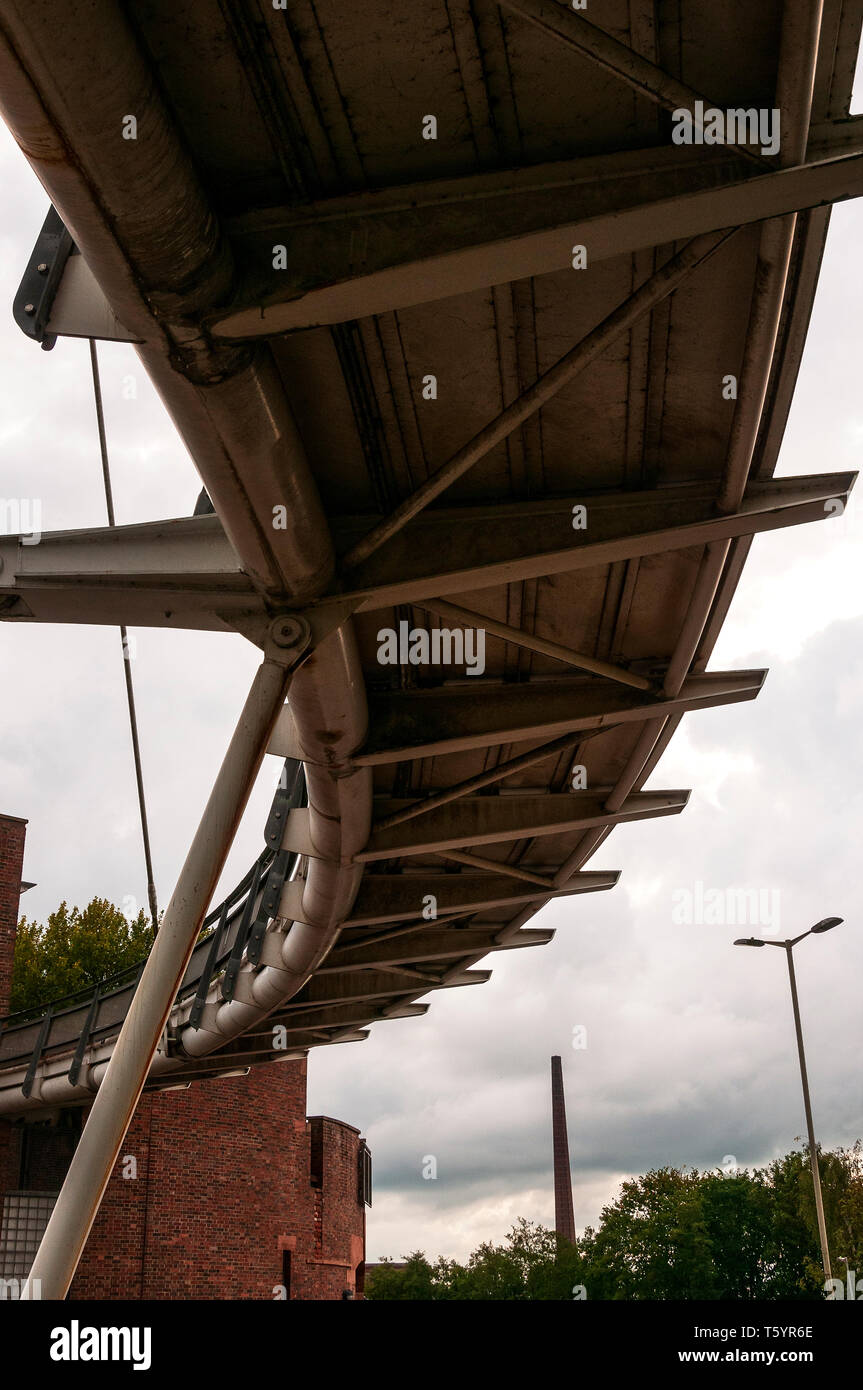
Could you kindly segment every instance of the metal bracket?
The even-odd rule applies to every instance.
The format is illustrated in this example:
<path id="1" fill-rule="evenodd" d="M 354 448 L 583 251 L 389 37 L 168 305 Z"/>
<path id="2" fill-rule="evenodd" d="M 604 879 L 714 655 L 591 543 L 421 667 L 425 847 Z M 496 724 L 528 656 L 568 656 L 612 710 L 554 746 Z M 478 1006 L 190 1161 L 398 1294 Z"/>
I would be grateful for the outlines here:
<path id="1" fill-rule="evenodd" d="M 40 343 L 44 350 L 50 350 L 55 344 L 57 335 L 47 332 L 47 324 L 59 284 L 73 247 L 72 238 L 52 204 L 46 217 L 13 302 L 13 318 L 27 336 Z"/>
<path id="2" fill-rule="evenodd" d="M 29 1099 L 31 1093 L 36 1074 L 51 1027 L 54 1014 L 50 1005 L 42 1019 L 36 1043 L 28 1065 L 25 1079 L 21 1086 L 22 1094 Z"/>
<path id="3" fill-rule="evenodd" d="M 283 646 L 284 635 L 291 630 L 285 626 L 297 620 L 310 630 L 310 636 L 305 648 L 314 649 L 327 637 L 344 624 L 362 602 L 361 595 L 346 599 L 335 598 L 304 608 L 283 613 L 268 624 L 266 616 L 251 612 L 239 614 L 227 612 L 220 615 L 224 621 L 269 655 L 271 646 Z M 274 659 L 283 659 L 274 655 Z"/>
<path id="4" fill-rule="evenodd" d="M 52 204 L 47 214 L 13 303 L 13 317 L 23 332 L 47 350 L 53 349 L 58 336 L 132 342 L 140 340 L 123 327 L 56 210 Z"/>
<path id="5" fill-rule="evenodd" d="M 257 864 L 230 957 L 222 979 L 221 990 L 222 999 L 229 1002 L 233 999 L 235 986 L 242 960 L 243 952 L 252 922 L 252 918 L 263 870 L 260 859 Z"/>
<path id="6" fill-rule="evenodd" d="M 68 1077 L 70 1085 L 77 1086 L 82 1064 L 96 1020 L 100 999 L 100 988 L 97 983 L 88 1011 L 85 1022 L 78 1040 L 72 1062 L 69 1068 Z"/>
<path id="7" fill-rule="evenodd" d="M 280 849 L 289 811 L 301 805 L 305 794 L 305 781 L 302 762 L 292 758 L 287 758 L 265 827 L 265 843 L 269 849 L 276 851 Z"/>
<path id="8" fill-rule="evenodd" d="M 290 851 L 279 851 L 276 855 L 270 869 L 258 912 L 250 933 L 246 949 L 246 957 L 249 963 L 257 965 L 260 960 L 262 942 L 270 919 L 277 915 L 279 905 L 286 877 L 296 858 Z"/>
<path id="9" fill-rule="evenodd" d="M 196 994 L 189 1017 L 190 1026 L 195 1029 L 199 1028 L 210 984 L 215 968 L 228 919 L 228 905 L 227 900 L 223 906 L 219 922 L 213 934 L 204 970 L 201 976 Z"/>

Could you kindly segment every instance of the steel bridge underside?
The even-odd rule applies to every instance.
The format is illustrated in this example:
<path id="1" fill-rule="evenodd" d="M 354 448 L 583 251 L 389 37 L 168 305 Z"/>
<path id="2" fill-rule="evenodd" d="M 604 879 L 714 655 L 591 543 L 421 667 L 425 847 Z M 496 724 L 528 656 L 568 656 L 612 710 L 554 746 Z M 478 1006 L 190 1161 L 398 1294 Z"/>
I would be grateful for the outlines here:
<path id="1" fill-rule="evenodd" d="M 547 944 L 554 932 L 527 924 L 546 902 L 572 896 L 572 930 L 585 909 L 578 895 L 612 888 L 618 874 L 586 867 L 615 826 L 684 810 L 687 790 L 643 788 L 686 712 L 754 699 L 766 673 L 707 669 L 755 534 L 831 517 L 846 502 L 854 474 L 774 475 L 808 326 L 832 203 L 863 192 L 863 119 L 848 115 L 863 4 L 611 1 L 586 18 L 554 0 L 428 0 L 421 5 L 215 2 L 8 1 L 0 12 L 0 107 L 92 274 L 117 335 L 133 341 L 195 462 L 215 513 L 106 529 L 48 533 L 37 547 L 0 537 L 0 616 L 9 621 L 153 626 L 239 633 L 271 654 L 275 633 L 289 634 L 291 683 L 268 752 L 305 773 L 268 820 L 261 874 L 244 880 L 217 948 L 198 947 L 151 1069 L 149 1086 L 163 1086 L 365 1037 L 370 1023 L 425 1013 L 430 992 L 484 982 L 489 953 Z M 133 978 L 30 1019 L 10 1019 L 0 1038 L 0 1113 L 14 1114 L 87 1101 L 101 1081 L 136 982 Z M 781 148 L 672 143 L 672 111 L 696 103 L 781 113 Z M 485 670 L 379 663 L 379 632 L 485 629 Z"/>

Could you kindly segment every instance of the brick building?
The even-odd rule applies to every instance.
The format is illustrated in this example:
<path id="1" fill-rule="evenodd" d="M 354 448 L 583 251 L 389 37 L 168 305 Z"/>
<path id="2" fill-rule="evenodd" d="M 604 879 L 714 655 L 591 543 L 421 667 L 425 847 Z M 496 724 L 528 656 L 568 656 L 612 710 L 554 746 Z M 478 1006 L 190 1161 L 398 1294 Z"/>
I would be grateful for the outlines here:
<path id="1" fill-rule="evenodd" d="M 0 814 L 0 1014 L 4 1013 L 9 994 L 21 889 L 26 821 L 21 819 Z"/>
<path id="2" fill-rule="evenodd" d="M 338 1299 L 362 1291 L 365 1241 L 364 1169 L 367 1165 L 365 1144 L 356 1128 L 325 1116 L 306 1117 L 306 1059 L 259 1066 L 246 1075 L 207 1079 L 184 1089 L 143 1095 L 135 1114 L 70 1291 L 72 1299 Z M 37 1232 L 43 1226 L 74 1151 L 87 1110 L 80 1107 L 0 1121 L 0 1198 L 4 1202 L 0 1235 L 0 1276 L 24 1276 Z M 0 1016 L 6 1011 L 22 868 L 25 822 L 0 816 Z"/>

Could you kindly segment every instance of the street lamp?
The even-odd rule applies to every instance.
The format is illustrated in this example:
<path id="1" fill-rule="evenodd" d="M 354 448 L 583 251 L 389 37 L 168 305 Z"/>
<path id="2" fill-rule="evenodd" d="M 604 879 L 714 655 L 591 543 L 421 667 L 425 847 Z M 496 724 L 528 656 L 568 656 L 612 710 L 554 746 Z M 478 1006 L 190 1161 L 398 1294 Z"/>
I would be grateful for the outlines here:
<path id="1" fill-rule="evenodd" d="M 825 1280 L 828 1284 L 832 1276 L 823 1205 L 820 1178 L 805 1059 L 793 958 L 793 947 L 810 934 L 821 934 L 841 924 L 844 919 L 837 917 L 828 917 L 818 922 L 805 932 L 794 938 L 783 942 L 758 939 L 754 937 L 737 939 L 734 945 L 760 947 L 767 945 L 778 946 L 786 950 L 803 1093 L 819 1235 Z"/>

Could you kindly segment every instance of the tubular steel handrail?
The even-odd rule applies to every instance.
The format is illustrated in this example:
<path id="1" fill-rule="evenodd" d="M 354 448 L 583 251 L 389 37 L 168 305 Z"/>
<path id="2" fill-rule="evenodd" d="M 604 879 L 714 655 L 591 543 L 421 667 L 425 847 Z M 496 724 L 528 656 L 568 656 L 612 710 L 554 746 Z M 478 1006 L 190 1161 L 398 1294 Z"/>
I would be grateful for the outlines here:
<path id="1" fill-rule="evenodd" d="M 266 926 L 261 917 L 266 909 L 272 917 L 284 882 L 290 876 L 299 857 L 268 844 L 242 879 L 220 903 L 207 914 L 185 978 L 176 997 L 178 1001 L 196 995 L 195 1006 L 199 1014 L 212 979 L 235 958 L 238 964 L 253 927 Z M 125 1010 L 100 1025 L 99 1016 L 101 1008 L 124 993 L 133 994 L 146 962 L 146 957 L 86 987 L 31 1008 L 0 1018 L 0 1066 L 31 1056 L 30 1069 L 34 1071 L 41 1057 L 52 1048 L 51 1034 L 62 1021 L 86 1010 L 82 1030 L 64 1034 L 52 1046 L 76 1046 L 69 1073 L 74 1085 L 87 1047 L 94 1036 L 120 1026 Z M 267 821 L 267 830 L 278 820 L 284 825 L 288 810 L 307 803 L 307 791 L 302 763 L 288 758 Z M 13 1034 L 39 1027 L 35 1046 L 30 1042 L 20 1053 L 4 1053 L 3 1043 Z M 230 930 L 239 921 L 236 934 Z"/>

